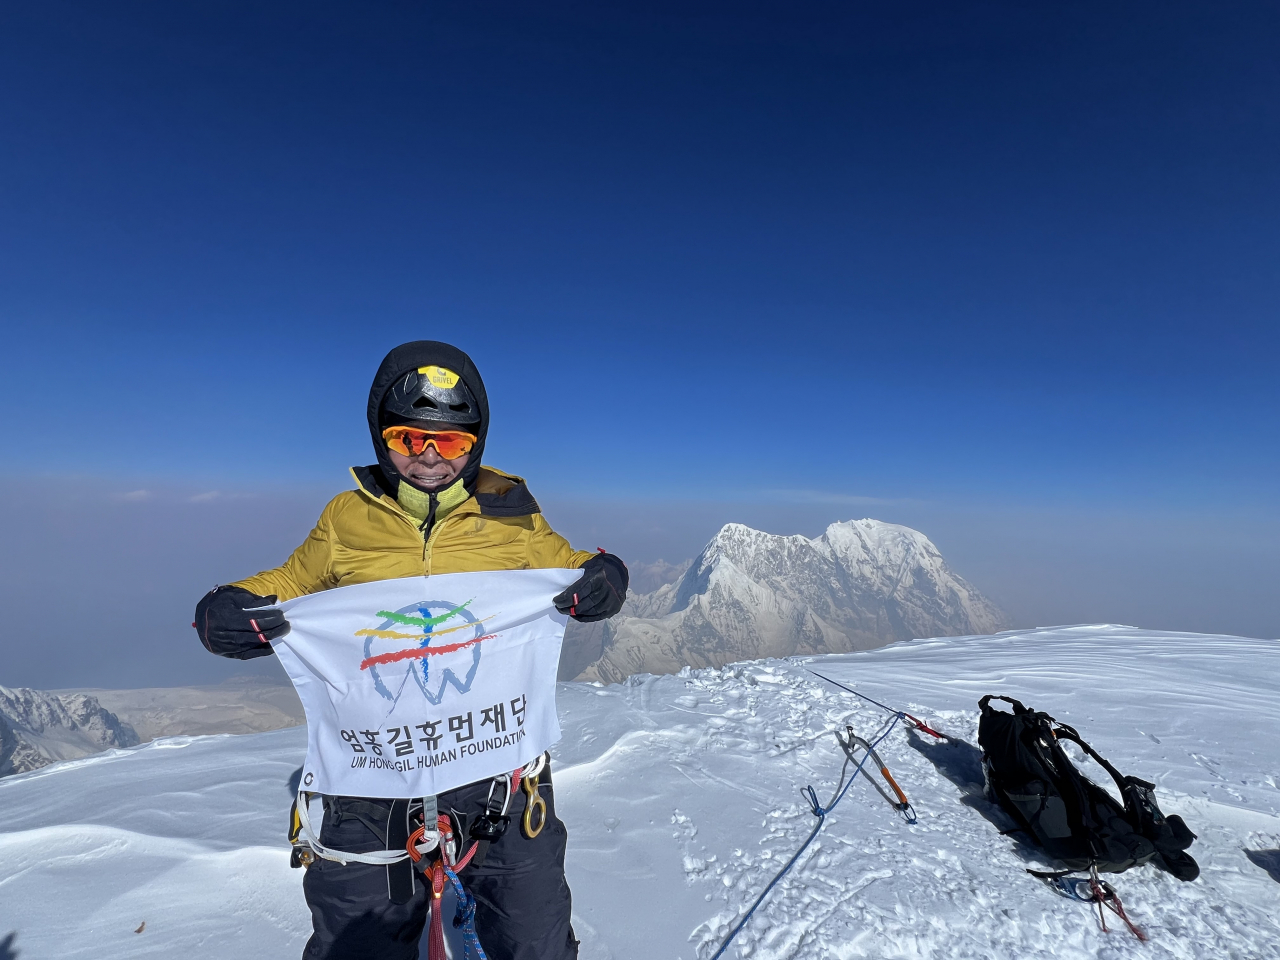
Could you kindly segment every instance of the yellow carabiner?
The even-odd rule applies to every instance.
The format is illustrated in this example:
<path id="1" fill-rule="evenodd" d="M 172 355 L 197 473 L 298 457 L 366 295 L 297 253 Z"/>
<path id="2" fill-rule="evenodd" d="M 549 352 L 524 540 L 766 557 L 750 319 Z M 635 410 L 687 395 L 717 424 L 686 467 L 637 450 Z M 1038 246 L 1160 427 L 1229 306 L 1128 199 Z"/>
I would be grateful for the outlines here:
<path id="1" fill-rule="evenodd" d="M 522 778 L 521 787 L 527 798 L 526 804 L 522 819 L 522 830 L 527 839 L 534 839 L 540 834 L 546 822 L 547 810 L 545 801 L 541 797 L 539 790 L 540 773 L 530 777 Z M 533 826 L 535 811 L 537 815 L 537 826 Z"/>

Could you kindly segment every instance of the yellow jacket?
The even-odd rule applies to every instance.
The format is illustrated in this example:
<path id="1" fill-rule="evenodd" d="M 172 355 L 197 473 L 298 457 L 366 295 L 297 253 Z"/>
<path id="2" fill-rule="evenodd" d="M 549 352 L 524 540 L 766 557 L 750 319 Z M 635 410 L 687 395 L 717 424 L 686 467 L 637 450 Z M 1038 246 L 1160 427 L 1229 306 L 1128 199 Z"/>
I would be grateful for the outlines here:
<path id="1" fill-rule="evenodd" d="M 341 586 L 379 580 L 443 573 L 536 568 L 579 568 L 594 554 L 575 550 L 548 525 L 522 479 L 485 466 L 480 468 L 474 494 L 436 522 L 425 540 L 417 519 L 402 509 L 396 499 L 383 491 L 373 471 L 365 467 L 351 469 L 358 489 L 339 494 L 325 507 L 314 530 L 282 565 L 233 584 L 263 596 L 276 595 L 280 601 Z"/>

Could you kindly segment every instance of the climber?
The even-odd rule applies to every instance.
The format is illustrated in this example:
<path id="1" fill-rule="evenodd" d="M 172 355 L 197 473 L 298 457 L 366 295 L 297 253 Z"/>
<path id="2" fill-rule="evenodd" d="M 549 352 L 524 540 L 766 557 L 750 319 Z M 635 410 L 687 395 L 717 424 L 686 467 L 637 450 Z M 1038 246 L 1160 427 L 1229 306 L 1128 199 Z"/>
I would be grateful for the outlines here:
<path id="1" fill-rule="evenodd" d="M 487 394 L 470 356 L 445 342 L 415 341 L 393 349 L 380 365 L 370 390 L 367 412 L 377 463 L 352 469 L 357 489 L 339 494 L 327 505 L 306 541 L 280 566 L 211 591 L 198 604 L 194 626 L 207 649 L 222 656 L 245 659 L 272 654 L 271 641 L 288 634 L 289 624 L 275 603 L 339 586 L 386 579 L 467 571 L 579 567 L 583 576 L 553 599 L 557 610 L 585 623 L 602 620 L 620 612 L 629 582 L 626 566 L 612 553 L 576 551 L 547 524 L 523 479 L 481 464 L 489 422 Z M 566 960 L 577 956 L 577 942 L 570 924 L 571 899 L 564 873 L 566 829 L 556 815 L 549 768 L 538 781 L 545 806 L 545 827 L 531 839 L 519 829 L 508 830 L 489 845 L 483 862 L 468 868 L 463 879 L 477 901 L 476 926 L 482 946 L 492 960 Z M 313 920 L 313 933 L 304 950 L 304 960 L 414 960 L 428 913 L 430 892 L 421 880 L 392 884 L 392 867 L 316 859 L 307 869 L 303 887 Z M 325 797 L 321 842 L 328 847 L 357 853 L 387 848 L 391 799 Z M 441 794 L 436 804 L 465 822 L 483 813 L 491 782 L 483 781 Z M 303 432 L 285 431 L 291 449 L 300 449 L 313 425 Z M 518 819 L 528 798 L 519 795 L 510 813 Z"/>

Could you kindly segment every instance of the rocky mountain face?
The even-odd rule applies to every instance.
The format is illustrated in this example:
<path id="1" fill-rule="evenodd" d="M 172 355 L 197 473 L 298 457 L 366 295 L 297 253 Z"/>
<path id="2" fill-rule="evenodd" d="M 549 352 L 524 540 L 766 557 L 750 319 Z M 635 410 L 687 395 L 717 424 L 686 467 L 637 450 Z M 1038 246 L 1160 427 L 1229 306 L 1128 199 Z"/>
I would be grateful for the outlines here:
<path id="1" fill-rule="evenodd" d="M 78 758 L 110 748 L 132 746 L 141 742 L 132 727 L 101 706 L 95 697 L 83 694 L 53 694 L 26 688 L 8 688 L 0 686 L 0 776 L 29 771 L 58 761 Z"/>
<path id="2" fill-rule="evenodd" d="M 561 676 L 572 670 L 578 678 L 615 683 L 635 673 L 672 673 L 687 665 L 700 667 L 765 657 L 848 652 L 915 638 L 996 633 L 1008 625 L 1004 613 L 951 570 L 926 535 L 903 526 L 865 519 L 831 524 L 821 537 L 773 536 L 736 523 L 725 526 L 675 582 L 631 597 L 620 615 L 599 625 L 570 624 Z"/>

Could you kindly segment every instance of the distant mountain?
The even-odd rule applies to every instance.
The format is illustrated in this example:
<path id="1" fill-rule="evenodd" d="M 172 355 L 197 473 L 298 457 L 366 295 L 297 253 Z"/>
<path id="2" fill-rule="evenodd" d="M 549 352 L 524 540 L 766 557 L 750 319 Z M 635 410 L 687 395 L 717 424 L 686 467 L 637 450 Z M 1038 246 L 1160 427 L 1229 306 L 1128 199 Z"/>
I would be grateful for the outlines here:
<path id="1" fill-rule="evenodd" d="M 677 581 L 631 598 L 618 617 L 599 625 L 574 625 L 567 638 L 561 676 L 573 669 L 580 678 L 616 682 L 636 673 L 671 673 L 687 665 L 701 667 L 766 657 L 850 652 L 914 638 L 995 633 L 1007 626 L 1006 614 L 950 569 L 926 535 L 903 526 L 865 519 L 832 524 L 821 537 L 775 536 L 736 523 L 724 526 Z"/>
<path id="2" fill-rule="evenodd" d="M 276 683 L 252 677 L 236 677 L 215 685 L 112 690 L 94 689 L 81 691 L 94 697 L 105 707 L 133 728 L 144 742 L 160 737 L 184 735 L 244 734 L 268 731 L 304 723 L 305 717 L 300 700 L 290 682 Z"/>
<path id="3" fill-rule="evenodd" d="M 111 748 L 137 745 L 140 741 L 134 729 L 102 706 L 95 697 L 83 694 L 53 694 L 27 688 L 8 688 L 0 686 L 0 776 L 29 771 L 59 761 L 79 758 Z"/>

